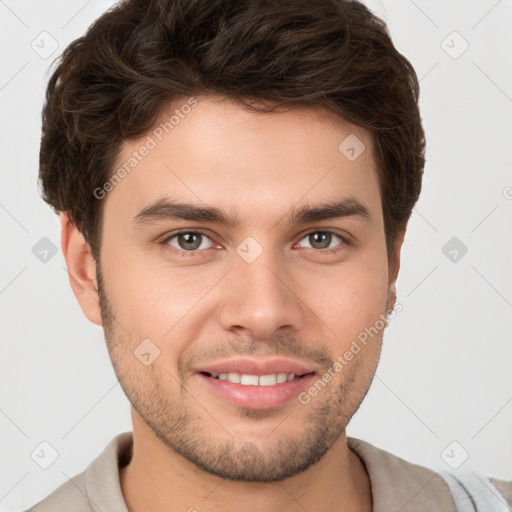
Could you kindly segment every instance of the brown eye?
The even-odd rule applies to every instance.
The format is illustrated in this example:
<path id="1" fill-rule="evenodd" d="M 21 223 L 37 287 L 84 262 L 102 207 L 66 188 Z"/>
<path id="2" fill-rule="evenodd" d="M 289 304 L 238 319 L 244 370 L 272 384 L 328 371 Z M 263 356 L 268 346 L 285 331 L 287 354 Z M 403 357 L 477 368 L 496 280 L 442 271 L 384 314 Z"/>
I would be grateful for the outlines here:
<path id="1" fill-rule="evenodd" d="M 308 240 L 309 248 L 321 250 L 324 249 L 332 249 L 333 247 L 340 246 L 344 245 L 346 243 L 342 236 L 337 234 L 330 231 L 314 231 L 305 235 L 302 240 Z M 339 243 L 332 245 L 336 240 L 337 239 L 343 243 Z"/>
<path id="2" fill-rule="evenodd" d="M 194 233 L 182 233 L 177 236 L 177 240 L 180 247 L 186 250 L 194 250 L 198 249 L 201 244 L 201 237 L 202 235 Z"/>
<path id="3" fill-rule="evenodd" d="M 168 237 L 164 242 L 177 250 L 186 251 L 190 252 L 209 248 L 208 241 L 209 241 L 211 245 L 211 240 L 204 234 L 200 232 L 186 231 L 176 233 Z"/>
<path id="4" fill-rule="evenodd" d="M 332 237 L 331 233 L 325 232 L 316 232 L 309 235 L 309 241 L 312 246 L 316 248 L 323 249 L 329 247 Z"/>

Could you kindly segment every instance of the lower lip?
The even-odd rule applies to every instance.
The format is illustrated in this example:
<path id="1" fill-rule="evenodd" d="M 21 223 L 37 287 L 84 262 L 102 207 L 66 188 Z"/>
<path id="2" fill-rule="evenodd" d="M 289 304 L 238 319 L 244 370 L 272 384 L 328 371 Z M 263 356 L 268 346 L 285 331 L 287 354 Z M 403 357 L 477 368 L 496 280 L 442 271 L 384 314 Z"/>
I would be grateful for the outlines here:
<path id="1" fill-rule="evenodd" d="M 230 382 L 226 380 L 221 380 L 199 373 L 200 380 L 220 397 L 236 406 L 255 409 L 268 409 L 278 407 L 297 397 L 299 393 L 309 386 L 314 377 L 315 373 L 307 374 L 294 380 L 269 386 L 251 385 L 244 385 Z"/>

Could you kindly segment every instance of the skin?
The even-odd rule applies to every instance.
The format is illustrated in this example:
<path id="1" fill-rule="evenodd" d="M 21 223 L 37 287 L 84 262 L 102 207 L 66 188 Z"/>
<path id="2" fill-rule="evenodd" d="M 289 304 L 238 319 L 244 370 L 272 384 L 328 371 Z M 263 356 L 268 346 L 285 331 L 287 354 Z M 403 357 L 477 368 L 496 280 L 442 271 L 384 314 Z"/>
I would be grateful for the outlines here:
<path id="1" fill-rule="evenodd" d="M 197 97 L 198 103 L 103 200 L 104 216 L 100 257 L 101 275 L 84 238 L 65 213 L 61 213 L 62 245 L 73 290 L 88 320 L 102 326 L 116 373 L 132 405 L 134 448 L 131 463 L 120 471 L 121 487 L 130 512 L 168 510 L 231 511 L 372 511 L 371 481 L 360 459 L 347 447 L 345 428 L 366 394 L 374 376 L 382 344 L 383 329 L 306 405 L 295 400 L 266 411 L 238 407 L 221 399 L 204 386 L 193 369 L 195 364 L 235 356 L 284 356 L 316 365 L 320 378 L 337 356 L 345 354 L 356 336 L 393 308 L 405 227 L 396 240 L 395 260 L 388 262 L 380 195 L 371 134 L 326 110 L 301 108 L 277 113 L 248 112 L 224 97 Z M 201 206 L 212 205 L 240 217 L 237 227 L 213 222 L 167 219 L 136 227 L 131 219 L 151 202 L 167 197 Z M 349 195 L 365 205 L 371 215 L 370 221 L 354 216 L 295 224 L 285 222 L 291 208 L 338 200 Z M 177 237 L 165 242 L 166 237 L 183 228 L 205 232 L 200 248 L 188 257 L 186 241 Z M 367 148 L 355 161 L 349 161 L 337 147 L 350 134 L 356 134 Z M 160 349 L 160 355 L 147 367 L 134 356 L 134 350 L 147 337 Z M 262 253 L 250 264 L 235 249 L 250 235 L 261 245 Z M 321 243 L 308 236 L 316 231 L 335 233 L 327 244 L 337 252 L 326 253 Z M 121 165 L 146 138 L 124 144 L 118 161 Z M 175 102 L 173 109 L 187 102 Z"/>

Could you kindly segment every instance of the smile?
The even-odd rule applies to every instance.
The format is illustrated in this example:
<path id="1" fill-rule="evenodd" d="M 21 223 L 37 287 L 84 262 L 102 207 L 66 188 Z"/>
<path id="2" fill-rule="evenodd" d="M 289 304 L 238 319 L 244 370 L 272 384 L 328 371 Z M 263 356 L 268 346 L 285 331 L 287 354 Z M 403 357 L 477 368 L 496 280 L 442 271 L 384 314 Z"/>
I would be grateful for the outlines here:
<path id="1" fill-rule="evenodd" d="M 299 375 L 292 373 L 281 372 L 261 375 L 232 372 L 215 373 L 202 371 L 196 374 L 205 387 L 207 392 L 237 407 L 256 409 L 269 409 L 288 404 L 300 405 L 297 399 L 298 395 L 308 387 L 314 379 L 316 374 L 312 372 Z"/>
<path id="2" fill-rule="evenodd" d="M 204 373 L 215 379 L 219 379 L 233 383 L 249 386 L 271 386 L 287 382 L 302 377 L 302 375 L 297 376 L 293 373 L 275 373 L 264 375 L 241 374 L 236 372 L 222 373 L 210 373 L 206 372 Z"/>

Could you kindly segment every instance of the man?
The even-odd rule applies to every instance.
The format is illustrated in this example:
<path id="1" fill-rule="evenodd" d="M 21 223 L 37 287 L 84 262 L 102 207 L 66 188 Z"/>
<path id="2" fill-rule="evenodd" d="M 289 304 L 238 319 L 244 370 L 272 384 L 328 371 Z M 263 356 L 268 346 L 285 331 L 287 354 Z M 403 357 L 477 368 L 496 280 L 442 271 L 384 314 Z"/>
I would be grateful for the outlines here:
<path id="1" fill-rule="evenodd" d="M 82 472 L 31 510 L 200 511 L 456 511 L 451 485 L 434 471 L 407 462 L 363 441 L 346 437 L 346 427 L 366 395 L 377 368 L 385 325 L 397 304 L 395 285 L 407 222 L 420 193 L 426 144 L 418 107 L 419 82 L 411 65 L 393 46 L 384 24 L 357 1 L 333 0 L 238 1 L 218 0 L 127 0 L 106 13 L 81 38 L 69 45 L 49 82 L 43 120 L 40 172 L 44 198 L 60 215 L 63 249 L 73 290 L 87 319 L 103 327 L 112 364 L 132 407 L 133 433 L 121 434 Z M 496 480 L 484 482 L 497 507 L 511 499 L 512 483 Z"/>

